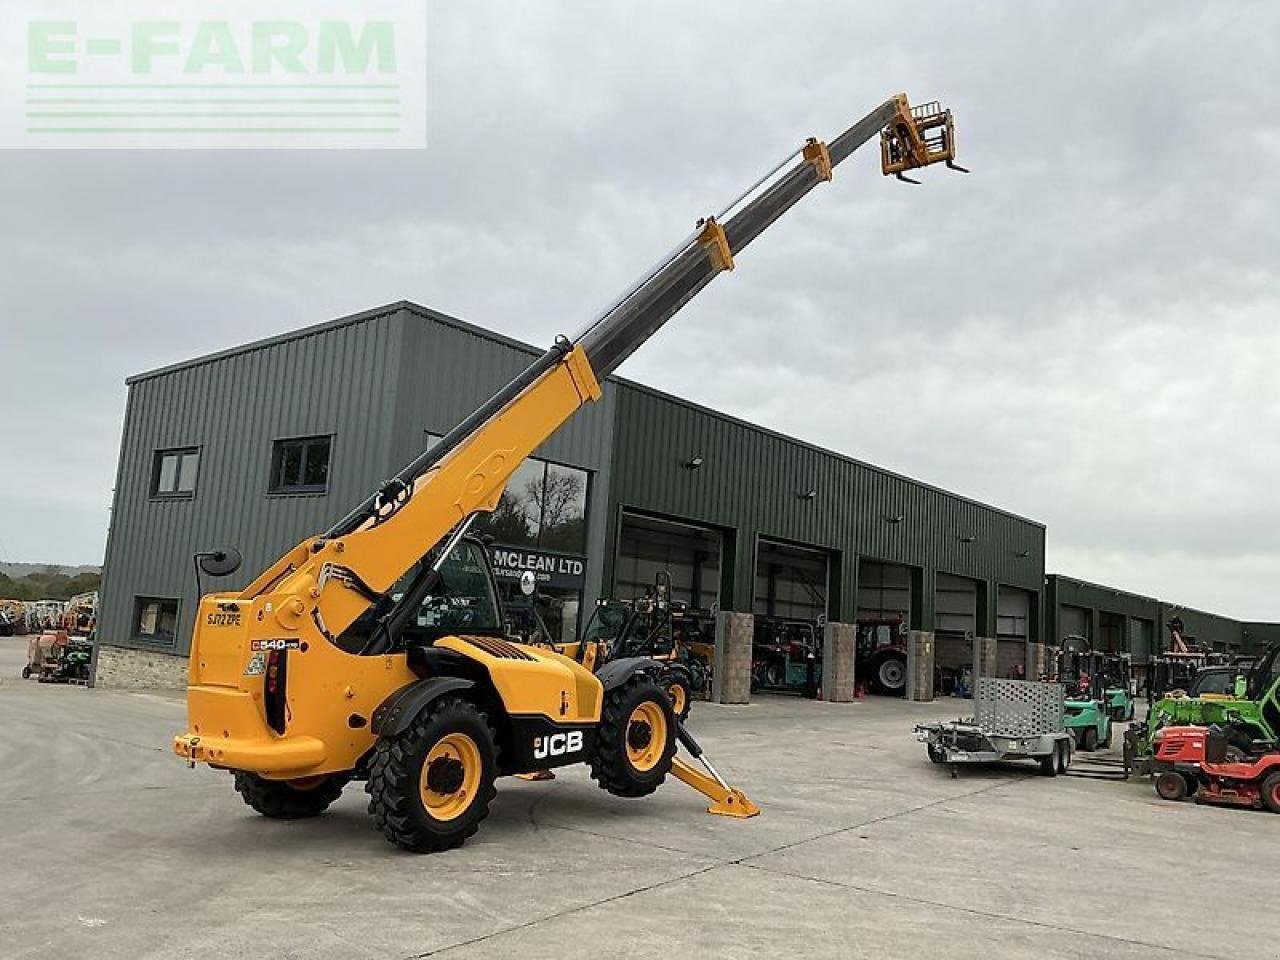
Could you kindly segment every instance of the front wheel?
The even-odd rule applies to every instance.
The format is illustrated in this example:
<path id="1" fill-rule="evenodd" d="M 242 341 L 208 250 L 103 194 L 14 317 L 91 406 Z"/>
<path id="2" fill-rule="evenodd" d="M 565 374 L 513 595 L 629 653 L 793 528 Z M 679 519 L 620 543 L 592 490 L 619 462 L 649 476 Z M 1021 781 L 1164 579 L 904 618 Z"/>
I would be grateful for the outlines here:
<path id="1" fill-rule="evenodd" d="M 377 741 L 365 790 L 370 795 L 369 810 L 377 827 L 390 842 L 412 852 L 436 852 L 457 847 L 474 834 L 487 815 L 491 801 L 496 795 L 497 755 L 496 738 L 485 715 L 471 702 L 445 697 L 423 712 L 403 733 Z"/>
<path id="2" fill-rule="evenodd" d="M 633 798 L 652 794 L 664 780 L 671 766 L 676 748 L 676 723 L 670 699 L 660 685 L 638 673 L 621 686 L 606 694 L 595 748 L 588 759 L 591 777 L 604 789 L 617 796 Z"/>
<path id="3" fill-rule="evenodd" d="M 1081 750 L 1085 752 L 1092 752 L 1096 750 L 1098 745 L 1098 735 L 1096 727 L 1091 726 L 1081 730 L 1079 745 Z"/>
<path id="4" fill-rule="evenodd" d="M 243 771 L 234 771 L 234 787 L 246 804 L 260 814 L 273 819 L 292 820 L 317 816 L 337 800 L 349 779 L 345 774 L 325 775 L 292 780 L 268 780 L 254 773 Z"/>
<path id="5" fill-rule="evenodd" d="M 668 681 L 666 690 L 671 702 L 674 715 L 681 721 L 687 719 L 691 708 L 691 692 L 687 683 L 682 678 L 673 676 Z"/>

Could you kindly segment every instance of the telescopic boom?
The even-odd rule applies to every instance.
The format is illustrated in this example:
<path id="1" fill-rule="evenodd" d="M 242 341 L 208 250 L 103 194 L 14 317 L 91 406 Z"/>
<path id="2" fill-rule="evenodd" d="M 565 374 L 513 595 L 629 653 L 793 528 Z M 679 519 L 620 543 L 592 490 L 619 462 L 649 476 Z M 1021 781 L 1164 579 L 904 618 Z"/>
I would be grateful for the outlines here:
<path id="1" fill-rule="evenodd" d="M 721 272 L 732 269 L 740 252 L 817 185 L 832 178 L 834 168 L 870 139 L 881 134 L 883 172 L 889 175 L 943 161 L 954 168 L 954 145 L 950 114 L 934 102 L 914 111 L 901 93 L 881 104 L 828 144 L 811 138 L 724 209 L 699 221 L 694 232 L 571 340 L 561 339 L 510 383 L 319 538 L 303 541 L 251 584 L 240 597 L 248 600 L 265 593 L 290 595 L 288 617 L 311 617 L 326 636 L 334 637 L 451 531 L 457 532 L 477 513 L 493 510 L 515 469 L 583 405 L 601 396 L 600 383 Z"/>

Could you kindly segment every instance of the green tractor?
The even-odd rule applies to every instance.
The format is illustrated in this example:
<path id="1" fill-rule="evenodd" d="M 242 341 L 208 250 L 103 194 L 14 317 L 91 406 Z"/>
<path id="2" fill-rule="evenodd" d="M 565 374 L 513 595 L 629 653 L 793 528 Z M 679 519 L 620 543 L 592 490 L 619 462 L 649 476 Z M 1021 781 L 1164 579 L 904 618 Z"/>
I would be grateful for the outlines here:
<path id="1" fill-rule="evenodd" d="M 1219 726 L 1230 744 L 1243 755 L 1250 755 L 1269 745 L 1272 750 L 1280 743 L 1280 643 L 1273 643 L 1249 672 L 1243 696 L 1225 696 L 1221 694 L 1193 697 L 1174 691 L 1152 703 L 1145 722 L 1132 725 L 1126 738 L 1138 762 L 1150 761 L 1164 728 L 1174 726 Z"/>

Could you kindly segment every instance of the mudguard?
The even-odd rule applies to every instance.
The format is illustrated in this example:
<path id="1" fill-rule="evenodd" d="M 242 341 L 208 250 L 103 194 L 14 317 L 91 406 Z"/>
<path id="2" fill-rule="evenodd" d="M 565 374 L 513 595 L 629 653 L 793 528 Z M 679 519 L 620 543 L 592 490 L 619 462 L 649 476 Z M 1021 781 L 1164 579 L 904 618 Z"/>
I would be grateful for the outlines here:
<path id="1" fill-rule="evenodd" d="M 607 663 L 596 672 L 596 676 L 607 692 L 620 686 L 639 673 L 646 673 L 655 678 L 660 678 L 664 670 L 664 665 L 648 658 L 640 657 L 616 659 Z"/>
<path id="2" fill-rule="evenodd" d="M 453 677 L 436 677 L 417 681 L 399 689 L 380 704 L 373 714 L 370 729 L 376 736 L 393 736 L 403 732 L 425 708 L 445 694 L 474 687 L 472 680 Z"/>

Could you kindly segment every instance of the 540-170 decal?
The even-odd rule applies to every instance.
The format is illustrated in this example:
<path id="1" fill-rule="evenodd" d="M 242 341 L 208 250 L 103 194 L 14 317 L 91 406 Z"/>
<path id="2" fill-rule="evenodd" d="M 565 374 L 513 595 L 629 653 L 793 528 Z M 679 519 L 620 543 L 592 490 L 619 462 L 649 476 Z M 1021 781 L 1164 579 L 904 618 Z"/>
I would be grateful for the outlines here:
<path id="1" fill-rule="evenodd" d="M 274 651 L 297 650 L 301 648 L 301 641 L 295 638 L 290 639 L 256 639 L 251 641 L 250 647 L 251 651 Z"/>

